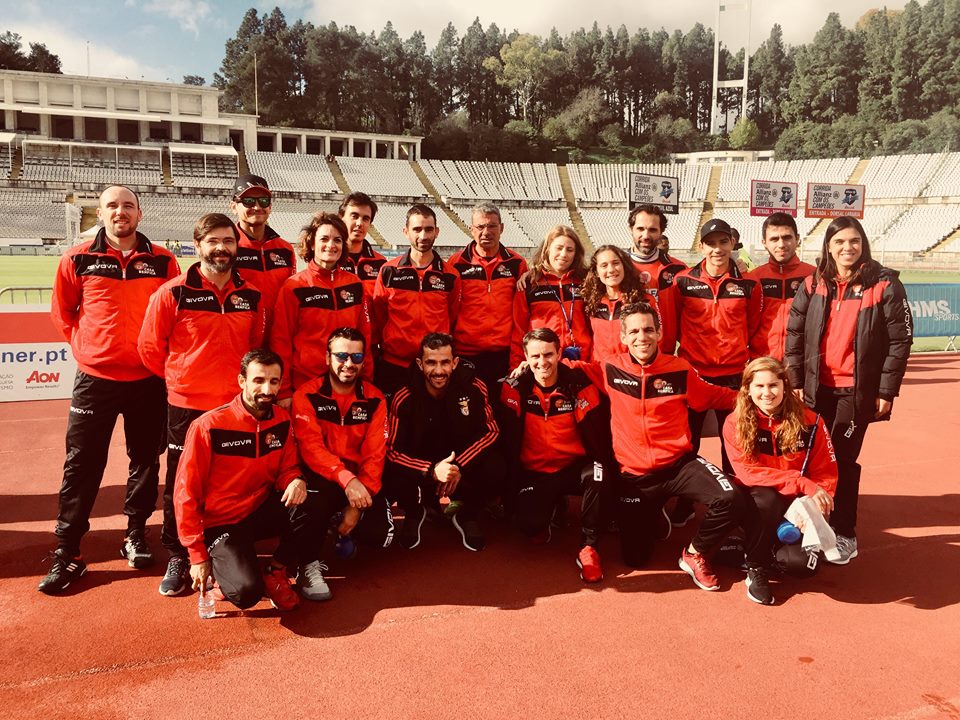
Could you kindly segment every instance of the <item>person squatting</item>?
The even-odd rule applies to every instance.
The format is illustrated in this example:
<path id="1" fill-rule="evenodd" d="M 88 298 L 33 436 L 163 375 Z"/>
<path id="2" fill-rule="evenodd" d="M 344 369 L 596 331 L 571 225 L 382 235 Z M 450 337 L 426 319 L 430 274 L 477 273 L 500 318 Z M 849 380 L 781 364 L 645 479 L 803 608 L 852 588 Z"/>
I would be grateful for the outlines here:
<path id="1" fill-rule="evenodd" d="M 378 204 L 363 192 L 350 193 L 335 213 L 317 212 L 292 246 L 269 226 L 273 196 L 264 177 L 237 177 L 229 207 L 200 217 L 193 232 L 197 261 L 181 273 L 174 255 L 137 231 L 142 215 L 137 195 L 123 185 L 106 188 L 100 195 L 98 236 L 65 252 L 56 275 L 51 312 L 79 364 L 67 430 L 67 449 L 51 565 L 38 590 L 59 594 L 88 571 L 81 550 L 117 416 L 123 414 L 129 470 L 124 510 L 128 525 L 119 553 L 135 569 L 153 564 L 145 529 L 159 494 L 159 449 L 167 448 L 161 540 L 169 559 L 158 592 L 173 597 L 195 589 L 247 609 L 265 596 L 280 610 L 331 598 L 325 554 L 349 558 L 363 547 L 419 549 L 426 520 L 447 524 L 466 551 L 485 548 L 484 519 L 506 518 L 531 545 L 549 543 L 571 495 L 581 497 L 579 548 L 570 550 L 583 582 L 602 582 L 601 538 L 615 528 L 623 563 L 644 568 L 658 543 L 699 514 L 699 525 L 676 562 L 703 591 L 720 588 L 714 565 L 728 556 L 746 572 L 746 595 L 757 604 L 774 604 L 771 576 L 812 573 L 818 556 L 784 542 L 780 532 L 786 510 L 797 497 L 808 498 L 836 532 L 835 564 L 855 559 L 860 449 L 869 423 L 888 419 L 903 378 L 911 340 L 911 314 L 897 273 L 872 260 L 868 238 L 858 220 L 838 217 L 827 229 L 817 267 L 800 261 L 795 220 L 776 212 L 762 224 L 767 263 L 743 273 L 734 255 L 738 233 L 720 218 L 709 220 L 700 230 L 701 261 L 688 268 L 664 249 L 667 217 L 654 205 L 630 211 L 631 251 L 607 243 L 587 258 L 583 242 L 570 226 L 553 227 L 529 262 L 499 242 L 505 226 L 498 206 L 484 202 L 473 208 L 470 243 L 446 260 L 433 249 L 440 231 L 434 209 L 420 203 L 410 206 L 402 232 L 409 247 L 389 261 L 367 239 Z M 718 467 L 698 454 L 706 415 L 712 411 L 721 431 L 722 462 Z M 272 537 L 279 541 L 270 559 L 260 560 L 254 543 Z"/>

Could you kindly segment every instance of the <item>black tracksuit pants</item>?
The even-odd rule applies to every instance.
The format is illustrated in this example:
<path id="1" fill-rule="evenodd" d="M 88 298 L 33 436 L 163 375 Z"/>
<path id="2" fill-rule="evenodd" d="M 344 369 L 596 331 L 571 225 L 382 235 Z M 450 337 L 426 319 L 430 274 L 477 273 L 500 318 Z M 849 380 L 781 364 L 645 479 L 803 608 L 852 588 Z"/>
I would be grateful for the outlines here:
<path id="1" fill-rule="evenodd" d="M 554 473 L 521 472 L 520 485 L 515 503 L 515 522 L 525 535 L 532 537 L 547 529 L 560 498 L 566 495 L 581 495 L 581 546 L 596 546 L 602 529 L 601 518 L 601 504 L 602 488 L 605 481 L 603 467 L 588 459 L 583 459 Z"/>
<path id="2" fill-rule="evenodd" d="M 834 500 L 835 504 L 830 520 L 832 525 L 838 534 L 847 537 L 855 537 L 861 472 L 861 467 L 857 461 L 862 447 L 868 423 L 855 421 L 855 406 L 853 388 L 841 388 L 837 389 L 821 386 L 817 393 L 815 411 L 821 414 L 830 431 L 838 466 L 838 482 Z"/>
<path id="3" fill-rule="evenodd" d="M 314 540 L 315 553 L 320 557 L 328 526 L 333 516 L 344 509 L 348 504 L 344 490 L 338 483 L 326 479 L 303 466 L 304 476 L 308 481 L 308 496 L 304 509 L 315 517 L 315 523 L 318 533 Z M 372 495 L 372 505 L 362 510 L 360 520 L 350 536 L 368 546 L 387 548 L 392 544 L 395 531 L 392 515 L 384 491 Z"/>
<path id="4" fill-rule="evenodd" d="M 159 457 L 162 451 L 165 421 L 165 388 L 163 380 L 154 376 L 134 381 L 113 381 L 78 372 L 75 381 L 66 434 L 66 455 L 63 478 L 59 496 L 59 513 L 55 531 L 60 549 L 71 557 L 79 554 L 81 538 L 89 529 L 89 519 L 103 476 L 107 461 L 110 441 L 118 416 L 123 416 L 126 451 L 129 460 L 127 485 L 123 511 L 127 518 L 127 532 L 143 530 L 156 505 L 159 479 Z"/>
<path id="5" fill-rule="evenodd" d="M 206 411 L 190 409 L 167 405 L 167 452 L 165 482 L 163 496 L 163 520 L 161 539 L 163 546 L 171 555 L 187 556 L 187 552 L 180 542 L 178 537 L 173 498 L 175 480 L 180 458 L 183 452 L 186 435 L 191 423 Z"/>
<path id="6" fill-rule="evenodd" d="M 784 520 L 784 513 L 796 497 L 782 495 L 775 488 L 760 486 L 744 487 L 748 497 L 747 510 L 745 522 L 746 537 L 744 550 L 748 567 L 770 567 L 773 562 L 773 554 L 775 545 L 778 541 L 776 533 L 778 527 Z"/>

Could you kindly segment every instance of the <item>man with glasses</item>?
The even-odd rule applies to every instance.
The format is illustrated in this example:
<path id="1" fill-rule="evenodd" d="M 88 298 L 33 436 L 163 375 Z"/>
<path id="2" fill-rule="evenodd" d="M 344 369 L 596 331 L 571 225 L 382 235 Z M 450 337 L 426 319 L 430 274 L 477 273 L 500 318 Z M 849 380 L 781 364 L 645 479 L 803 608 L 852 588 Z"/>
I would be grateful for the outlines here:
<path id="1" fill-rule="evenodd" d="M 240 239 L 236 260 L 236 267 L 243 279 L 249 281 L 260 290 L 268 329 L 270 324 L 278 293 L 285 280 L 296 272 L 296 262 L 293 247 L 276 233 L 267 223 L 272 210 L 272 196 L 265 179 L 257 175 L 247 174 L 237 178 L 234 187 L 234 195 L 230 206 L 237 218 L 237 227 Z"/>
<path id="2" fill-rule="evenodd" d="M 499 240 L 504 228 L 499 207 L 486 201 L 475 206 L 472 211 L 471 232 L 473 241 L 452 256 L 449 262 L 459 273 L 461 280 L 461 303 L 453 333 L 461 357 L 475 366 L 477 375 L 485 384 L 491 397 L 499 396 L 499 381 L 508 372 L 509 354 L 513 323 L 512 309 L 517 280 L 527 272 L 528 267 L 524 258 L 503 246 Z"/>
<path id="3" fill-rule="evenodd" d="M 343 513 L 337 529 L 343 544 L 352 545 L 351 533 L 366 544 L 389 548 L 394 536 L 392 515 L 380 486 L 386 453 L 387 407 L 384 395 L 371 384 L 360 379 L 366 356 L 366 343 L 363 334 L 354 328 L 344 327 L 332 331 L 327 343 L 327 373 L 304 384 L 296 392 L 293 400 L 294 432 L 298 440 L 301 466 L 309 488 L 307 511 L 316 519 L 318 528 L 326 528 L 336 513 Z M 321 572 L 327 567 L 315 561 L 301 568 L 301 592 L 312 600 L 326 600 L 332 596 Z M 318 553 L 325 537 L 315 539 Z"/>

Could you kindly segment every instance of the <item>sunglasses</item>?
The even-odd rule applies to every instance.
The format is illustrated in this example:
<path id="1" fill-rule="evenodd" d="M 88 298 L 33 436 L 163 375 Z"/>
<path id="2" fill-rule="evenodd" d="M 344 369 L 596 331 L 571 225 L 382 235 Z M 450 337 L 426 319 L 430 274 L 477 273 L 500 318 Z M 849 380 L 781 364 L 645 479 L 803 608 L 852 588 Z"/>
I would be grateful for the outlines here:
<path id="1" fill-rule="evenodd" d="M 362 352 L 357 353 L 335 352 L 331 354 L 337 361 L 342 363 L 346 362 L 348 358 L 356 365 L 359 365 L 363 363 L 366 354 Z"/>
<path id="2" fill-rule="evenodd" d="M 237 199 L 245 208 L 252 208 L 258 204 L 262 208 L 270 207 L 272 203 L 272 197 L 243 197 Z"/>

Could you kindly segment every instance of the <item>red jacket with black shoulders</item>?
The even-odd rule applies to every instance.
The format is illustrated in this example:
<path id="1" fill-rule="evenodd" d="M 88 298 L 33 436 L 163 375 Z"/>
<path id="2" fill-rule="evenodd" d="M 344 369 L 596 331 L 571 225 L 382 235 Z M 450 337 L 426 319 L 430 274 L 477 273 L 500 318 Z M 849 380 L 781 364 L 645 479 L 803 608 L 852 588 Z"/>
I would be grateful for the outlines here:
<path id="1" fill-rule="evenodd" d="M 795 256 L 786 263 L 779 263 L 772 260 L 754 269 L 745 276 L 759 282 L 763 297 L 763 309 L 760 323 L 750 342 L 751 357 L 770 356 L 778 360 L 783 361 L 788 321 L 793 300 L 803 280 L 815 271 L 814 266 L 801 261 L 799 257 Z"/>
<path id="2" fill-rule="evenodd" d="M 271 324 L 277 296 L 284 282 L 296 272 L 297 263 L 293 246 L 281 237 L 270 227 L 266 225 L 264 240 L 259 242 L 250 237 L 236 224 L 239 240 L 235 267 L 243 278 L 251 283 L 260 290 L 265 311 L 266 325 L 268 332 Z"/>

